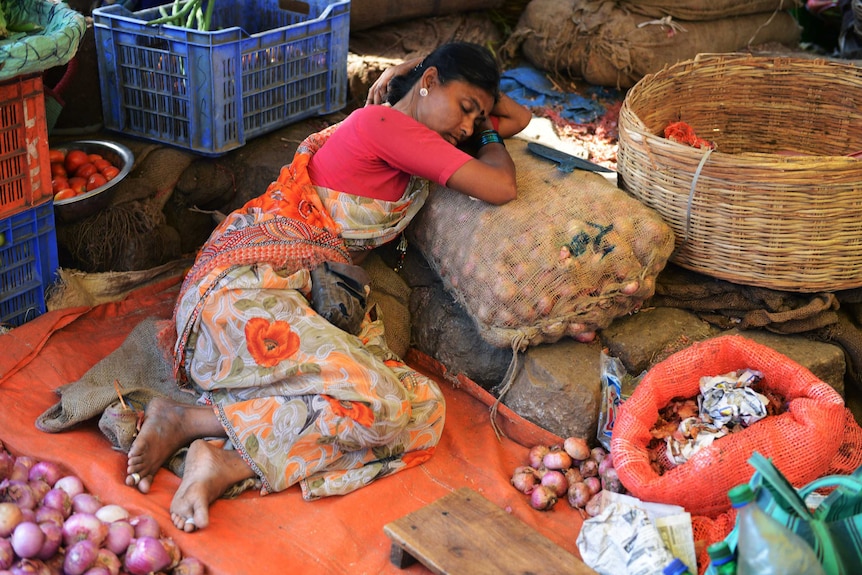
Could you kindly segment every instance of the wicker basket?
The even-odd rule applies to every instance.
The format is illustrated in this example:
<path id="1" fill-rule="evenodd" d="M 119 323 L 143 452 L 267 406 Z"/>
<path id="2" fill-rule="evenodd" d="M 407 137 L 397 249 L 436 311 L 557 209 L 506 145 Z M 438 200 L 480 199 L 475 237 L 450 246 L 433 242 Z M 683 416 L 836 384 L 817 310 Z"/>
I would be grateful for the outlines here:
<path id="1" fill-rule="evenodd" d="M 798 292 L 838 291 L 862 286 L 862 160 L 847 156 L 862 149 L 862 69 L 846 63 L 816 59 L 725 54 L 702 55 L 644 77 L 628 92 L 620 113 L 618 163 L 620 186 L 662 215 L 677 235 L 672 261 L 680 266 L 734 283 Z M 687 122 L 699 136 L 717 144 L 712 152 L 663 138 L 664 127 L 677 120 Z"/>

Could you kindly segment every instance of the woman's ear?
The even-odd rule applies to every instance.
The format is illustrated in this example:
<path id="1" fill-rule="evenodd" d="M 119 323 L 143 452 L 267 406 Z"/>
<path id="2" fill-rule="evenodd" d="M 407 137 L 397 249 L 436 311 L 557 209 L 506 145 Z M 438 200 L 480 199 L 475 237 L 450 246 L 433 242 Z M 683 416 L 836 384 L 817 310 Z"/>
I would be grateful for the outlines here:
<path id="1" fill-rule="evenodd" d="M 420 79 L 420 86 L 425 88 L 430 89 L 440 84 L 437 68 L 432 66 L 432 67 L 427 68 Z"/>

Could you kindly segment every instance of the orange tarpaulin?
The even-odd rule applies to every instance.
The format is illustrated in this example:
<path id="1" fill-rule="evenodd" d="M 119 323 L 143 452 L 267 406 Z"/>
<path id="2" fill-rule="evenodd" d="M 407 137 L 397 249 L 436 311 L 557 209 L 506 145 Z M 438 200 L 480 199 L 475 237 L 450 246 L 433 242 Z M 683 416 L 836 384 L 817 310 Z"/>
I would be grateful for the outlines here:
<path id="1" fill-rule="evenodd" d="M 173 528 L 167 510 L 180 479 L 164 468 L 157 474 L 150 494 L 144 495 L 124 484 L 125 454 L 113 450 L 94 420 L 68 431 L 50 435 L 35 428 L 35 419 L 59 400 L 53 389 L 76 380 L 101 359 L 116 349 L 139 322 L 147 317 L 170 318 L 179 286 L 179 277 L 136 290 L 123 301 L 86 308 L 74 308 L 52 311 L 0 337 L 0 439 L 11 453 L 60 462 L 69 471 L 82 477 L 87 490 L 99 496 L 103 503 L 118 503 L 134 514 L 147 513 L 157 518 L 164 535 L 175 539 L 184 555 L 195 556 L 206 564 L 209 573 L 234 575 L 271 572 L 345 574 L 429 573 L 420 563 L 402 570 L 389 563 L 390 543 L 382 526 L 461 487 L 471 487 L 577 556 L 576 537 L 584 519 L 563 500 L 550 511 L 542 512 L 531 509 L 527 498 L 508 483 L 516 466 L 525 464 L 531 444 L 557 442 L 562 439 L 524 420 L 502 406 L 497 414 L 506 437 L 498 441 L 489 420 L 490 394 L 463 377 L 443 377 L 441 366 L 426 356 L 412 351 L 408 358 L 411 365 L 437 379 L 447 399 L 447 423 L 435 455 L 426 463 L 380 480 L 351 494 L 304 502 L 298 486 L 265 497 L 251 490 L 232 500 L 220 499 L 212 505 L 209 528 L 189 534 Z"/>

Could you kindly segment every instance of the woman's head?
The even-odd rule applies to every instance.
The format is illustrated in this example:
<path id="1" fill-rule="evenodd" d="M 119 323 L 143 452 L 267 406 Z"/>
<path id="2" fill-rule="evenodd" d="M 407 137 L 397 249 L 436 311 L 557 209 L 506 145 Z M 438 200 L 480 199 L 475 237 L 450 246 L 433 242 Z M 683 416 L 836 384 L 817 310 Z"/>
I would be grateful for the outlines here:
<path id="1" fill-rule="evenodd" d="M 456 145 L 470 137 L 478 125 L 486 119 L 499 98 L 500 71 L 493 54 L 482 46 L 470 43 L 456 42 L 443 45 L 430 54 L 417 66 L 405 75 L 393 78 L 389 84 L 387 101 L 438 133 L 448 141 Z"/>

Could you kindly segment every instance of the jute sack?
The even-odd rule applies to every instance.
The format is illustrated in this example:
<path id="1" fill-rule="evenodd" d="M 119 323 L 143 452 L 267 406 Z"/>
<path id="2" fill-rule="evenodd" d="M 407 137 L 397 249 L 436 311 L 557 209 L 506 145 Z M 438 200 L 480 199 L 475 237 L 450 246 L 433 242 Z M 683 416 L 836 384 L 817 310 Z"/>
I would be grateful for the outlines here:
<path id="1" fill-rule="evenodd" d="M 525 58 L 535 66 L 549 72 L 581 78 L 592 84 L 620 88 L 630 88 L 646 74 L 658 72 L 666 66 L 695 57 L 698 53 L 722 53 L 742 50 L 753 44 L 776 43 L 796 45 L 802 30 L 788 11 L 775 11 L 735 16 L 708 21 L 688 21 L 662 20 L 632 13 L 613 2 L 602 0 L 532 0 L 527 6 L 505 48 L 509 52 L 522 51 Z"/>
<path id="2" fill-rule="evenodd" d="M 579 170 L 569 173 L 558 170 L 555 164 L 531 154 L 524 140 L 512 139 L 505 142 L 518 171 L 518 199 L 497 207 L 441 186 L 434 189 L 420 214 L 408 229 L 408 236 L 475 322 L 481 337 L 491 345 L 522 350 L 531 345 L 557 341 L 567 335 L 586 342 L 594 338 L 595 331 L 609 325 L 614 319 L 634 311 L 654 292 L 656 275 L 664 268 L 674 246 L 673 230 L 653 211 L 597 174 Z"/>
<path id="3" fill-rule="evenodd" d="M 618 4 L 623 8 L 634 13 L 655 18 L 661 18 L 669 16 L 675 19 L 693 21 L 705 21 L 745 15 L 778 11 L 801 7 L 801 0 L 619 0 Z"/>
<path id="4" fill-rule="evenodd" d="M 485 10 L 499 8 L 504 0 L 389 0 L 385 1 L 375 0 L 352 0 L 350 10 L 350 28 L 351 32 L 372 28 L 385 24 L 419 18 L 432 17 L 471 11 Z"/>

